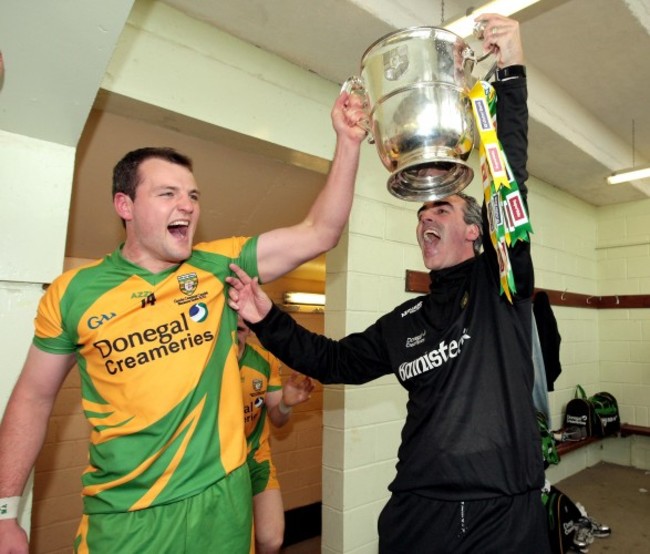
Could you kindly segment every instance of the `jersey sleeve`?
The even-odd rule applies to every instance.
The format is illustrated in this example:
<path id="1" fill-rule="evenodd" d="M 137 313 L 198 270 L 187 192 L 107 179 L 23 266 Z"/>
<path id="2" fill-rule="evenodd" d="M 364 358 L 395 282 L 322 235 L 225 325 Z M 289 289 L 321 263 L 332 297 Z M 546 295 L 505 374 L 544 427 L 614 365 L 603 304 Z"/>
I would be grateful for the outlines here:
<path id="1" fill-rule="evenodd" d="M 277 391 L 282 389 L 281 372 L 282 364 L 280 360 L 276 357 L 269 353 L 269 357 L 270 373 L 267 391 L 272 392 Z"/>
<path id="2" fill-rule="evenodd" d="M 63 297 L 75 273 L 70 271 L 57 278 L 48 288 L 39 303 L 36 317 L 34 322 L 35 328 L 33 343 L 39 349 L 49 353 L 58 354 L 69 354 L 76 351 L 77 344 L 67 329 L 63 319 L 61 305 Z"/>
<path id="3" fill-rule="evenodd" d="M 193 252 L 193 258 L 195 263 L 203 263 L 212 270 L 215 266 L 215 256 L 218 260 L 219 271 L 229 272 L 228 263 L 233 262 L 240 266 L 251 276 L 258 276 L 257 253 L 258 236 L 252 237 L 233 237 L 207 242 L 203 242 L 196 245 Z"/>
<path id="4" fill-rule="evenodd" d="M 257 252 L 258 236 L 246 238 L 237 258 L 234 261 L 251 276 L 257 276 L 259 275 L 257 263 Z"/>

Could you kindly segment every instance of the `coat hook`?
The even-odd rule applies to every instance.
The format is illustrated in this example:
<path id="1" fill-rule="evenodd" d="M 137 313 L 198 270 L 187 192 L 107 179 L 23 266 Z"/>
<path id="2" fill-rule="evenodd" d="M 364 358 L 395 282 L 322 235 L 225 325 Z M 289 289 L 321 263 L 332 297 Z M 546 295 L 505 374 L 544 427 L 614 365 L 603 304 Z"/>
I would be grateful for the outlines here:
<path id="1" fill-rule="evenodd" d="M 619 305 L 620 303 L 619 297 L 620 296 L 616 295 L 616 305 Z"/>
<path id="2" fill-rule="evenodd" d="M 586 299 L 586 303 L 588 304 L 592 303 L 590 302 L 593 297 L 594 296 L 590 296 Z"/>
<path id="3" fill-rule="evenodd" d="M 561 300 L 564 301 L 566 297 L 566 295 L 567 289 L 566 289 L 562 292 L 561 296 Z"/>

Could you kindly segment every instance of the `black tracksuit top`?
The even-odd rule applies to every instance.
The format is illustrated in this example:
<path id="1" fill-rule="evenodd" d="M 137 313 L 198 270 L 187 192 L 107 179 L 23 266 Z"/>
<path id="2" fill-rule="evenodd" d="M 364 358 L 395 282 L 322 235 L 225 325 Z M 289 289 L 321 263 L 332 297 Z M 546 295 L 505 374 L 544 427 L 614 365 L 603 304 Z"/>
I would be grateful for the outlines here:
<path id="1" fill-rule="evenodd" d="M 361 384 L 393 372 L 408 392 L 407 414 L 398 455 L 397 474 L 389 489 L 394 492 L 409 492 L 443 500 L 473 500 L 518 494 L 541 489 L 544 479 L 540 441 L 532 400 L 533 374 L 531 339 L 533 272 L 529 243 L 520 241 L 510 248 L 510 257 L 516 281 L 516 292 L 513 305 L 501 294 L 497 259 L 484 222 L 484 253 L 453 267 L 431 272 L 430 293 L 404 303 L 363 331 L 336 341 L 310 332 L 297 325 L 291 317 L 274 307 L 264 320 L 251 326 L 264 346 L 289 366 L 324 383 Z M 498 135 L 524 197 L 526 193 L 527 127 L 526 80 L 521 78 L 495 84 L 497 95 L 497 123 Z"/>

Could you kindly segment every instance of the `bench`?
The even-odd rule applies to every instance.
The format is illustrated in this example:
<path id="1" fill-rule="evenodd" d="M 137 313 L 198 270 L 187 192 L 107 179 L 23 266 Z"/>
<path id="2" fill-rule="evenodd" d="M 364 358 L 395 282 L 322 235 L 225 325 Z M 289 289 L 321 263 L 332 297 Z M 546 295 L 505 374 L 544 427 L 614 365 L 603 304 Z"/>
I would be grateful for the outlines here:
<path id="1" fill-rule="evenodd" d="M 589 437 L 578 441 L 572 441 L 558 442 L 556 448 L 559 455 L 561 457 L 565 454 L 592 444 L 601 440 L 601 438 L 597 437 Z"/>
<path id="2" fill-rule="evenodd" d="M 636 435 L 650 437 L 650 427 L 624 423 L 621 424 L 620 435 L 622 437 L 626 437 Z"/>
<path id="3" fill-rule="evenodd" d="M 609 437 L 591 437 L 578 441 L 572 441 L 558 442 L 556 447 L 557 451 L 560 456 L 589 445 Z M 622 423 L 620 429 L 620 436 L 624 438 L 634 435 L 650 437 L 650 427 L 625 423 Z"/>

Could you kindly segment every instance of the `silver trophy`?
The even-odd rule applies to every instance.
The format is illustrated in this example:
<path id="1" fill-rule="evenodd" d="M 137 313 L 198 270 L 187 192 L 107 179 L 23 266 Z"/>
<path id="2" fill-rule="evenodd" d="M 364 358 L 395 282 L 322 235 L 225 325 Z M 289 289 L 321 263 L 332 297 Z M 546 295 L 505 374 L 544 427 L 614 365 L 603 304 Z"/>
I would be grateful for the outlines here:
<path id="1" fill-rule="evenodd" d="M 362 57 L 360 76 L 350 77 L 342 87 L 349 92 L 364 95 L 369 115 L 364 125 L 369 133 L 369 141 L 375 143 L 381 161 L 391 174 L 387 184 L 389 192 L 399 198 L 418 202 L 439 199 L 461 191 L 469 184 L 473 177 L 473 171 L 466 163 L 475 143 L 475 127 L 469 93 L 476 80 L 472 75 L 473 68 L 482 59 L 477 59 L 473 51 L 461 37 L 443 28 L 424 26 L 404 29 L 384 36 L 369 47 Z"/>

